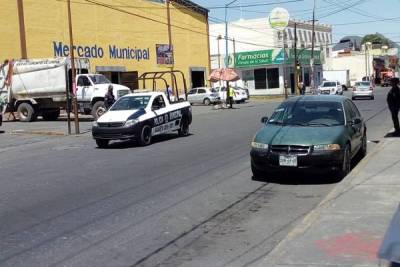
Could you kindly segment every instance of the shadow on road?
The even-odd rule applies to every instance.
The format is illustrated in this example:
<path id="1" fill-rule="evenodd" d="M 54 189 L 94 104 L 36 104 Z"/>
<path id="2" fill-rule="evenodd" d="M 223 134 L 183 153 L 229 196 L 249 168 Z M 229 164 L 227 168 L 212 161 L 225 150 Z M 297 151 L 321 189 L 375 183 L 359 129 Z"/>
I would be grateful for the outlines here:
<path id="1" fill-rule="evenodd" d="M 270 174 L 267 176 L 262 178 L 258 178 L 252 177 L 252 180 L 255 181 L 285 185 L 309 185 L 332 184 L 341 181 L 332 175 L 324 175 L 308 174 L 298 173 L 292 172 L 294 173 L 276 174 Z"/>
<path id="2" fill-rule="evenodd" d="M 132 140 L 127 140 L 125 141 L 115 141 L 109 144 L 108 148 L 106 149 L 126 149 L 138 147 L 142 147 L 137 143 L 139 142 Z M 152 144 L 155 144 L 170 140 L 172 140 L 180 138 L 185 138 L 189 137 L 194 134 L 189 134 L 189 135 L 185 137 L 181 137 L 177 134 L 170 133 L 172 134 L 167 134 L 159 136 L 154 136 L 152 139 Z M 97 148 L 100 149 L 102 148 Z"/>
<path id="3" fill-rule="evenodd" d="M 0 130 L 0 134 L 2 134 L 6 132 L 4 130 Z"/>

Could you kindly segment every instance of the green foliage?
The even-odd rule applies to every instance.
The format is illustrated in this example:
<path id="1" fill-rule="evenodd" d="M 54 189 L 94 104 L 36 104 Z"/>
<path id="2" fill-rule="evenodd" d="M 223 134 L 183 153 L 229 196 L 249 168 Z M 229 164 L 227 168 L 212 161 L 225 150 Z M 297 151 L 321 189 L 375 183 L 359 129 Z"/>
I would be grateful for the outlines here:
<path id="1" fill-rule="evenodd" d="M 386 45 L 390 47 L 391 47 L 390 41 L 386 38 L 383 36 L 379 34 L 369 34 L 364 36 L 361 43 L 364 44 L 367 42 L 376 43 L 381 43 L 382 45 Z"/>

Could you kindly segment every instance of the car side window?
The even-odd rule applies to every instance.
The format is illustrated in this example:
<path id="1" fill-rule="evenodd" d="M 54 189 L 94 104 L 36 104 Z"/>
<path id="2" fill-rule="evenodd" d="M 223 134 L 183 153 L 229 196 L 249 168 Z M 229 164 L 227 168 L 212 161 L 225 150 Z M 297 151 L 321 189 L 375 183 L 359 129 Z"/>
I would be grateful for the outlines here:
<path id="1" fill-rule="evenodd" d="M 91 84 L 89 80 L 86 76 L 82 76 L 78 78 L 78 82 L 77 85 L 80 86 L 91 86 Z"/>
<path id="2" fill-rule="evenodd" d="M 204 89 L 198 89 L 198 93 L 201 94 L 206 93 L 206 90 Z"/>
<path id="3" fill-rule="evenodd" d="M 354 114 L 355 114 L 355 117 L 360 118 L 361 118 L 361 114 L 358 109 L 357 107 L 353 102 L 349 101 L 349 102 Z"/>
<path id="4" fill-rule="evenodd" d="M 152 110 L 157 110 L 165 107 L 165 103 L 163 97 L 161 96 L 157 96 L 153 101 L 152 106 Z"/>
<path id="5" fill-rule="evenodd" d="M 344 103 L 346 118 L 347 123 L 351 122 L 354 118 L 355 120 L 356 114 L 354 112 L 354 111 L 351 105 L 351 102 L 350 102 L 346 100 Z"/>
<path id="6" fill-rule="evenodd" d="M 195 88 L 194 90 L 190 90 L 188 94 L 196 94 L 196 90 L 197 91 Z"/>

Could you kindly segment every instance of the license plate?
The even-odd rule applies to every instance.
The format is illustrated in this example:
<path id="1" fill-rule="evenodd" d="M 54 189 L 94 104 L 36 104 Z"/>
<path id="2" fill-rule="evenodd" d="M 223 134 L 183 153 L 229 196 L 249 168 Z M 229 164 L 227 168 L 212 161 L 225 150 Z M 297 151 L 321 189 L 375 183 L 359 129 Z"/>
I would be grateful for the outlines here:
<path id="1" fill-rule="evenodd" d="M 289 155 L 291 156 L 281 155 L 279 157 L 279 165 L 282 166 L 297 167 L 298 165 L 297 160 L 297 156 Z"/>

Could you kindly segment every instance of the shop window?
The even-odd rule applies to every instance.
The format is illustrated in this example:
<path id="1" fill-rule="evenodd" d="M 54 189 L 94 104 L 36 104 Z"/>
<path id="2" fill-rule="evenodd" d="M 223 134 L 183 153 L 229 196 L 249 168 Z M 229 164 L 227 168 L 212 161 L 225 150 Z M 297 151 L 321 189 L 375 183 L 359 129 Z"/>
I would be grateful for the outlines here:
<path id="1" fill-rule="evenodd" d="M 271 69 L 267 69 L 267 74 L 268 88 L 279 88 L 279 68 L 269 68 Z"/>
<path id="2" fill-rule="evenodd" d="M 256 91 L 258 89 L 266 89 L 267 87 L 267 80 L 266 82 L 267 76 L 265 67 L 260 69 L 254 69 L 254 73 L 255 87 Z"/>

